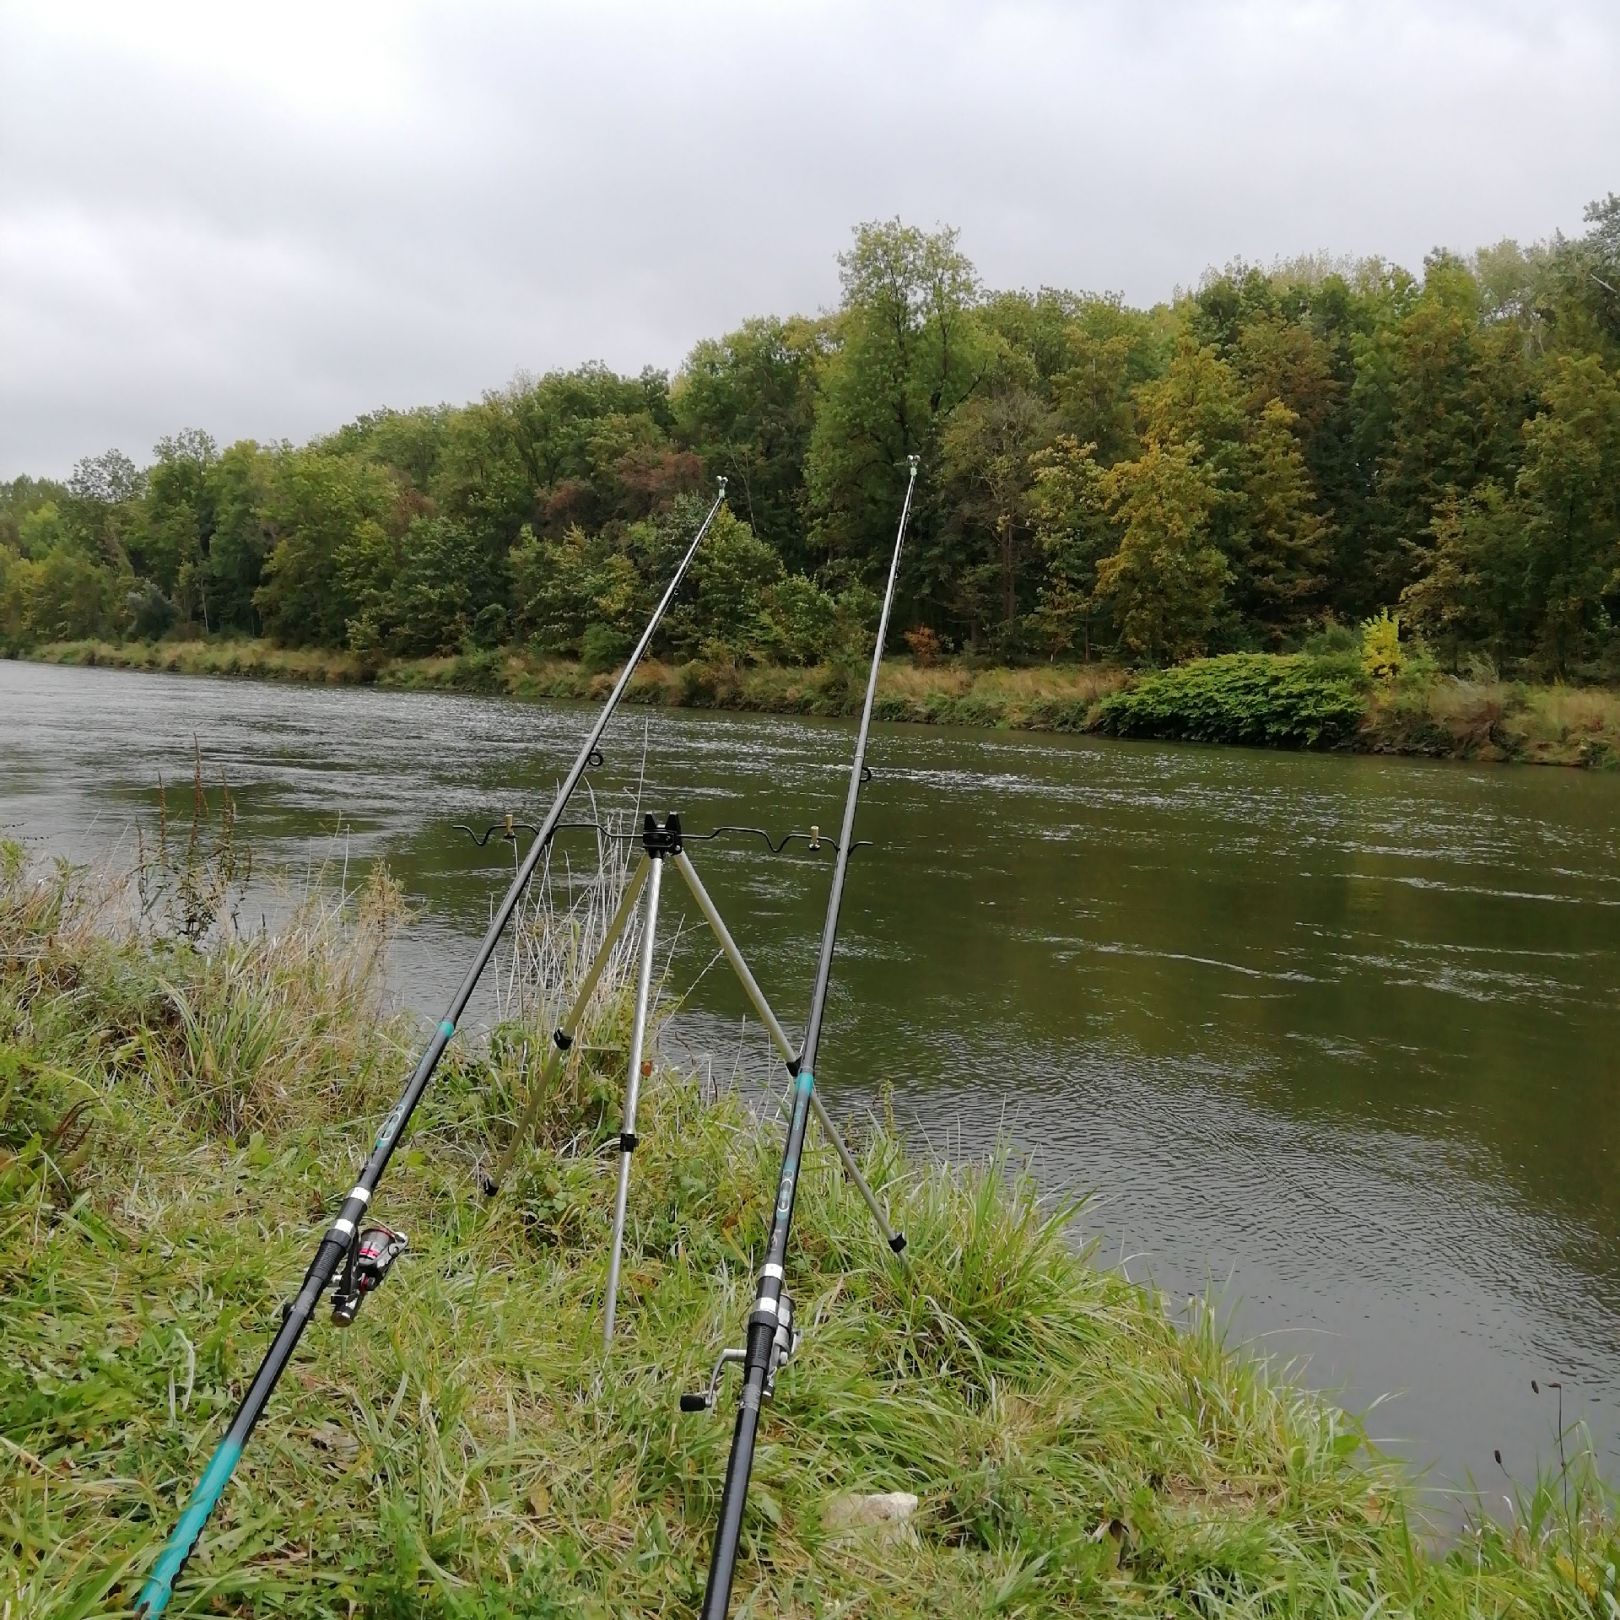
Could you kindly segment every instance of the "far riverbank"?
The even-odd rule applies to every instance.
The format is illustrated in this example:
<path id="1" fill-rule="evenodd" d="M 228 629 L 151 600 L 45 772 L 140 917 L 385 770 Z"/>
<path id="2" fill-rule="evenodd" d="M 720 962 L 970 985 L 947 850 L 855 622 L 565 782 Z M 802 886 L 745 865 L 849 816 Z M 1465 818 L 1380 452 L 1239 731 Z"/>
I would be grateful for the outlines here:
<path id="1" fill-rule="evenodd" d="M 1610 767 L 1620 765 L 1620 691 L 1466 679 L 1424 672 L 1389 683 L 1367 682 L 1342 660 L 1294 655 L 1239 654 L 1190 662 L 1169 671 L 1138 673 L 1101 663 L 1000 669 L 947 660 L 924 668 L 903 659 L 886 663 L 879 692 L 878 717 L 887 721 L 1068 733 L 1103 732 L 1119 735 L 1493 762 Z M 614 673 L 510 648 L 428 658 L 370 658 L 338 650 L 282 647 L 260 640 L 201 639 L 148 642 L 73 641 L 48 644 L 26 655 L 41 662 L 177 673 L 496 694 L 523 699 L 598 699 L 609 687 Z M 858 712 L 861 671 L 841 663 L 795 667 L 644 661 L 627 693 L 630 701 L 661 706 L 836 717 Z"/>

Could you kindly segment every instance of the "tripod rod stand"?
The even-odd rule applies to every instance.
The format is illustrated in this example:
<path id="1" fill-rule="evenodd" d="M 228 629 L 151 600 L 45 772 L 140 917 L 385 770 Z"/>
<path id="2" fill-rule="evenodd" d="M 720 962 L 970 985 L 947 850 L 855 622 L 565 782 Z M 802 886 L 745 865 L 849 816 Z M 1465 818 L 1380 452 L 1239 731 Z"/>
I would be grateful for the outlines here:
<path id="1" fill-rule="evenodd" d="M 664 862 L 670 860 L 681 875 L 774 1045 L 790 1068 L 796 1052 L 684 848 L 678 813 L 670 813 L 661 825 L 648 813 L 641 836 L 645 854 L 634 870 L 578 992 L 555 1032 L 523 1113 L 493 1176 L 484 1178 L 484 1191 L 492 1196 L 504 1184 L 567 1057 L 611 955 L 627 929 L 637 901 L 645 896 L 646 910 L 638 964 L 625 1097 L 619 1141 L 620 1152 L 611 1254 L 604 1306 L 604 1349 L 610 1348 L 616 1317 L 631 1158 L 640 1140 L 635 1130 L 640 1086 L 652 1066 L 644 1057 Z M 889 1249 L 899 1257 L 907 1246 L 904 1234 L 897 1232 L 819 1098 L 812 1093 L 815 1116 L 870 1211 Z"/>

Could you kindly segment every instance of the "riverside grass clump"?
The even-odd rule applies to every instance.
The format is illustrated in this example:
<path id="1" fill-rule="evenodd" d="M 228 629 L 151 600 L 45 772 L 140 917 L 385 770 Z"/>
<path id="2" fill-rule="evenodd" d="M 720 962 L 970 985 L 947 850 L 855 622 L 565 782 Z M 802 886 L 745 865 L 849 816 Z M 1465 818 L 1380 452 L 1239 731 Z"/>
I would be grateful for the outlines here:
<path id="1" fill-rule="evenodd" d="M 1407 1485 L 1365 1449 L 1360 1425 L 1225 1349 L 1206 1312 L 1178 1328 L 1155 1296 L 1089 1264 L 1067 1239 L 1072 1208 L 1043 1206 L 1007 1156 L 977 1167 L 916 1161 L 874 1126 L 858 1151 L 910 1236 L 911 1275 L 900 1274 L 824 1144 L 806 1157 L 791 1272 L 806 1340 L 766 1410 L 734 1613 L 809 1616 L 1612 1616 L 1618 1546 L 1596 1485 L 1572 1472 L 1529 1493 L 1511 1527 L 1481 1524 L 1443 1556 L 1427 1553 Z M 411 1249 L 348 1331 L 319 1319 L 305 1339 L 180 1585 L 170 1614 L 299 1617 L 665 1616 L 694 1613 L 702 1589 L 730 1422 L 675 1411 L 744 1321 L 778 1145 L 736 1098 L 662 1072 L 646 1088 L 617 1341 L 603 1360 L 599 1316 L 615 1157 L 605 1108 L 623 1060 L 623 990 L 612 987 L 581 1041 L 585 1068 L 558 1088 L 517 1176 L 492 1204 L 474 1190 L 519 1105 L 518 1040 L 454 1046 L 379 1194 L 377 1216 L 410 1232 Z M 11 849 L 0 869 L 0 1269 L 7 1297 L 0 1374 L 0 1614 L 51 1620 L 120 1614 L 169 1531 L 413 1050 L 408 1022 L 382 1014 L 376 944 L 397 912 L 385 884 L 343 911 L 310 901 L 282 929 L 196 948 L 142 933 L 106 884 L 66 867 L 29 871 Z M 829 1528 L 828 1505 L 847 1492 L 916 1492 L 921 1509 L 899 1537 Z M 224 1070 L 245 1106 L 219 1105 Z"/>

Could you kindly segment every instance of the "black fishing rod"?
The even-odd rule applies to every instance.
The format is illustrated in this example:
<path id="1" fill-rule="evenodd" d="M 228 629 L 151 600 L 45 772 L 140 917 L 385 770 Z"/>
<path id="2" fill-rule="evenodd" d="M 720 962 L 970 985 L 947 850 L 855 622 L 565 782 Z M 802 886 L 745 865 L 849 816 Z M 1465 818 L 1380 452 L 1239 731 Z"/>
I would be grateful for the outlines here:
<path id="1" fill-rule="evenodd" d="M 248 1390 L 138 1597 L 137 1611 L 149 1617 L 161 1614 L 171 1600 L 175 1584 L 322 1296 L 344 1266 L 333 1301 L 333 1318 L 340 1325 L 351 1323 L 365 1295 L 379 1285 L 406 1244 L 405 1236 L 379 1224 L 360 1230 L 376 1188 L 511 917 L 586 770 L 601 761 L 598 744 L 697 551 L 725 499 L 726 480 L 721 477 L 716 498 L 689 545 L 559 789 L 554 802 L 497 909 L 469 969 L 399 1099 L 384 1122 L 358 1180 L 320 1244 L 296 1297 L 284 1307 L 281 1323 Z"/>
<path id="2" fill-rule="evenodd" d="M 918 457 L 913 455 L 886 585 L 859 726 L 803 1048 L 791 1067 L 796 1083 L 766 1255 L 743 1351 L 725 1351 L 716 1366 L 707 1394 L 682 1397 L 684 1410 L 700 1410 L 712 1405 L 725 1364 L 740 1360 L 743 1380 L 701 1620 L 724 1620 L 728 1612 L 762 1401 L 772 1390 L 777 1369 L 792 1355 L 798 1340 L 791 1300 L 785 1288 L 785 1264 L 800 1164 L 815 1084 L 814 1070 L 829 984 L 859 796 L 865 775 L 865 756 L 889 618 L 918 469 Z"/>

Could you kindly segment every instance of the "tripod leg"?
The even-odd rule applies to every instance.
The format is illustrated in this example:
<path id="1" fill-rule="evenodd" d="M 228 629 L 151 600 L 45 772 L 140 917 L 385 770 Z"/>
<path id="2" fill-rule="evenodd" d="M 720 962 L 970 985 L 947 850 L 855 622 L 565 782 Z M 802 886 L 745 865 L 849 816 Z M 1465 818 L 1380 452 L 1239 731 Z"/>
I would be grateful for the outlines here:
<path id="1" fill-rule="evenodd" d="M 635 870 L 606 929 L 603 941 L 571 1006 L 552 1038 L 552 1043 L 531 1092 L 523 1114 L 505 1150 L 494 1175 L 484 1180 L 484 1193 L 493 1196 L 505 1182 L 524 1143 L 538 1118 L 539 1111 L 560 1069 L 612 953 L 628 923 L 645 882 L 650 862 L 644 858 Z"/>
<path id="2" fill-rule="evenodd" d="M 663 858 L 651 858 L 647 887 L 646 914 L 640 957 L 629 1058 L 629 1068 L 620 1141 L 620 1156 L 612 1241 L 604 1309 L 604 1352 L 610 1349 L 615 1321 L 632 1155 L 637 1144 L 635 1128 L 639 1090 L 644 1068 L 643 1056 L 651 988 L 657 918 L 660 898 Z"/>
<path id="3" fill-rule="evenodd" d="M 796 1053 L 691 862 L 683 850 L 672 857 L 750 1001 L 785 1061 L 791 1065 Z M 845 1170 L 861 1194 L 890 1249 L 899 1256 L 907 1245 L 904 1235 L 893 1230 L 883 1208 L 826 1111 L 818 1093 L 811 1092 L 811 1107 L 819 1124 L 837 1152 Z"/>

